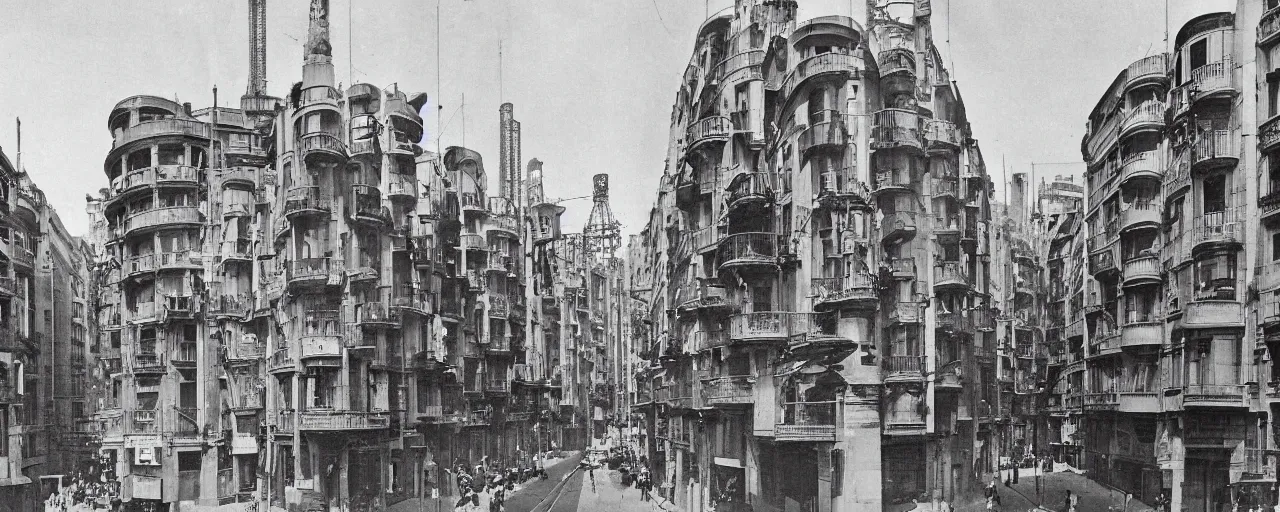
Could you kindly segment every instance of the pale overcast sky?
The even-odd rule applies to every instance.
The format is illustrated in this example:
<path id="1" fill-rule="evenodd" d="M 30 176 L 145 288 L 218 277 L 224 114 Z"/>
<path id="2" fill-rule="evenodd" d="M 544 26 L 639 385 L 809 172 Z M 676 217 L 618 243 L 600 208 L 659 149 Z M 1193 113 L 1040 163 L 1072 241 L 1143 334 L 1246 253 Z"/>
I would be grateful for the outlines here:
<path id="1" fill-rule="evenodd" d="M 565 198 L 590 194 L 590 176 L 601 172 L 611 174 L 614 211 L 627 234 L 642 229 L 662 170 L 672 101 L 694 44 L 694 32 L 708 13 L 732 3 L 726 0 L 503 0 L 441 0 L 443 146 L 464 144 L 462 97 L 465 93 L 465 145 L 483 153 L 493 177 L 497 170 L 498 105 L 510 100 L 522 125 L 523 159 L 540 158 L 546 165 L 548 196 Z M 6 23 L 0 41 L 0 145 L 12 160 L 17 149 L 13 117 L 23 118 L 24 165 L 57 208 L 67 228 L 76 235 L 85 231 L 84 196 L 108 185 L 101 168 L 111 141 L 105 119 L 114 103 L 134 94 L 155 94 L 208 107 L 216 83 L 221 105 L 236 106 L 245 86 L 248 65 L 247 2 L 238 0 L 212 2 L 119 0 L 109 2 L 0 0 Z M 1074 0 L 1067 2 L 1003 0 L 933 0 L 935 39 L 959 83 L 972 125 L 993 173 L 999 173 L 1002 154 L 1012 172 L 1029 171 L 1033 162 L 1080 162 L 1079 145 L 1088 112 L 1119 71 L 1133 61 L 1164 49 L 1166 0 Z M 348 30 L 349 0 L 331 0 L 334 53 L 338 78 L 347 86 L 351 67 L 356 81 L 429 93 L 435 102 L 437 86 L 436 0 L 361 0 L 350 11 L 356 31 Z M 268 0 L 268 68 L 270 92 L 282 97 L 300 76 L 308 3 L 301 0 Z M 1168 0 L 1170 32 L 1198 14 L 1235 9 L 1233 0 Z M 864 5 L 865 0 L 801 0 L 801 20 Z M 579 230 L 586 220 L 590 201 L 567 202 L 566 229 Z M 1040 173 L 1082 169 L 1076 166 L 1036 168 Z M 498 59 L 499 40 L 505 50 L 500 82 Z M 428 135 L 435 137 L 436 119 L 426 119 Z"/>

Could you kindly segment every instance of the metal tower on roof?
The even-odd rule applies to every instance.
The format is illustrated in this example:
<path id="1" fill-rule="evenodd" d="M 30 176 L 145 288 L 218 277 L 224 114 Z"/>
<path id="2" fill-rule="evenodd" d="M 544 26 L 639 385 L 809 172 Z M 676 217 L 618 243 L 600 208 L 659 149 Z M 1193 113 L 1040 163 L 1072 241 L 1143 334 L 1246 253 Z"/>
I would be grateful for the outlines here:
<path id="1" fill-rule="evenodd" d="M 593 205 L 588 222 L 583 232 L 584 243 L 586 252 L 603 257 L 613 257 L 621 242 L 620 225 L 615 218 L 609 204 L 609 174 L 598 174 L 593 177 Z"/>

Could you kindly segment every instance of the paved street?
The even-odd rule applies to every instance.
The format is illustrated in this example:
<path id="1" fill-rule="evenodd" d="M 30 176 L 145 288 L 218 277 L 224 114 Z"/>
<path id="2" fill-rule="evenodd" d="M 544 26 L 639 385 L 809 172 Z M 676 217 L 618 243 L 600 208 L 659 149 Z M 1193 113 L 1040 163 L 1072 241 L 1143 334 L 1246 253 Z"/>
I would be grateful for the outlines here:
<path id="1" fill-rule="evenodd" d="M 1110 489 L 1079 474 L 1066 472 L 1050 473 L 1041 475 L 1039 499 L 1036 491 L 1035 472 L 1031 469 L 1021 469 L 1019 475 L 1019 483 L 1008 487 L 1000 483 L 999 488 L 1002 504 L 997 510 L 1009 512 L 1021 512 L 1035 509 L 1037 500 L 1047 509 L 1055 512 L 1063 509 L 1067 489 L 1080 495 L 1077 512 L 1105 512 L 1111 507 L 1117 511 L 1140 512 L 1153 510 L 1152 507 L 1135 500 L 1131 501 L 1126 510 L 1123 492 Z M 958 512 L 985 511 L 985 502 L 980 499 L 971 502 L 954 504 Z M 991 481 L 989 476 L 983 481 Z"/>
<path id="2" fill-rule="evenodd" d="M 583 452 L 572 452 L 567 458 L 549 461 L 548 466 L 548 480 L 535 479 L 518 486 L 507 499 L 506 510 L 511 511 L 530 511 L 556 488 L 558 483 L 575 468 L 583 456 Z M 431 499 L 419 500 L 415 498 L 398 503 L 388 508 L 388 512 L 451 512 L 459 498 L 454 495 L 433 500 Z M 482 501 L 483 510 L 488 510 L 487 501 Z"/>
<path id="3" fill-rule="evenodd" d="M 658 512 L 676 510 L 670 502 L 641 501 L 639 491 L 633 486 L 629 487 L 622 485 L 620 472 L 598 468 L 595 472 L 596 480 L 594 487 L 588 478 L 581 474 L 574 476 L 561 499 L 549 512 L 594 512 L 598 511 L 621 512 Z M 509 511 L 522 510 L 508 507 Z"/>

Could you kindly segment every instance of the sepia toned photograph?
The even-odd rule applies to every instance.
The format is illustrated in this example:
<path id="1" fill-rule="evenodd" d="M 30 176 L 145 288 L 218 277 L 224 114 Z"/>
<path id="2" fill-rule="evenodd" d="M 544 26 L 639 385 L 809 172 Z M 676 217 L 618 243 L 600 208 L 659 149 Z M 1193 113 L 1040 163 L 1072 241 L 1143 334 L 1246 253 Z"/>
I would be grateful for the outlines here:
<path id="1" fill-rule="evenodd" d="M 0 421 L 0 512 L 1280 512 L 1280 376 L 1272 349 L 1280 352 L 1280 0 L 290 0 L 146 1 L 0 0 Z"/>

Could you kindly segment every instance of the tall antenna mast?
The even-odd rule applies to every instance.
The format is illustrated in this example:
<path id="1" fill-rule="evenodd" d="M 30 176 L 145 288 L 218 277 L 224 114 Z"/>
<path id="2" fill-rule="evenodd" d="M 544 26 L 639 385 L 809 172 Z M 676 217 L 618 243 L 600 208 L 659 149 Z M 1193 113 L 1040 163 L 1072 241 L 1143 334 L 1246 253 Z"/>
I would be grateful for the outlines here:
<path id="1" fill-rule="evenodd" d="M 499 67 L 498 71 L 499 77 L 500 103 L 504 103 L 503 86 L 503 42 L 500 38 L 499 42 L 498 61 Z"/>
<path id="2" fill-rule="evenodd" d="M 250 49 L 250 73 L 246 92 L 246 96 L 260 96 L 266 94 L 266 0 L 248 0 L 249 9 Z"/>
<path id="3" fill-rule="evenodd" d="M 353 76 L 354 70 L 354 54 L 352 50 L 353 46 L 352 42 L 354 30 L 353 15 L 353 7 L 354 0 L 348 0 L 348 49 L 349 71 L 349 80 L 348 87 L 354 85 L 354 80 Z"/>
<path id="4" fill-rule="evenodd" d="M 437 88 L 436 100 L 437 104 L 437 132 L 436 136 L 437 140 L 437 157 L 442 157 L 441 146 L 442 119 L 443 107 L 440 105 L 441 101 L 441 42 L 440 28 L 441 24 L 440 15 L 441 12 L 440 7 L 441 0 L 437 0 L 436 11 L 436 46 Z"/>

